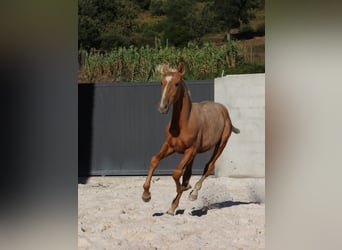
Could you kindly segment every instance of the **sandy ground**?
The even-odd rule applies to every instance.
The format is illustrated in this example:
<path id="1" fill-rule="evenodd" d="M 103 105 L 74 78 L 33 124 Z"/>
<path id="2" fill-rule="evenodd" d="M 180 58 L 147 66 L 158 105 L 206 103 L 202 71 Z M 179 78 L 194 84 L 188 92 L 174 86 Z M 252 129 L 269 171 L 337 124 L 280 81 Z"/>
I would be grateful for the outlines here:
<path id="1" fill-rule="evenodd" d="M 192 202 L 188 200 L 189 191 L 184 192 L 175 216 L 165 214 L 176 194 L 175 184 L 171 176 L 157 176 L 152 179 L 151 188 L 152 200 L 146 204 L 141 198 L 145 177 L 91 177 L 86 184 L 78 184 L 78 249 L 85 249 L 233 249 L 265 249 L 265 213 L 264 194 L 265 186 L 264 179 L 239 179 L 210 176 L 204 181 L 197 200 Z M 192 187 L 201 176 L 193 176 L 190 182 Z"/>

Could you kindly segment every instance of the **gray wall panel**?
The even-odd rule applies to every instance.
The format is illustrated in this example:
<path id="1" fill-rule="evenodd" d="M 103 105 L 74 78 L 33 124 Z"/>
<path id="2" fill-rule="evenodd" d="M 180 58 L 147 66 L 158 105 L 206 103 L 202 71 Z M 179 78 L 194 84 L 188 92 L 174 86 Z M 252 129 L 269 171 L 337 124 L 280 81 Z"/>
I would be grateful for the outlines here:
<path id="1" fill-rule="evenodd" d="M 103 83 L 98 84 L 79 84 L 79 176 L 98 175 L 146 175 L 148 170 L 151 157 L 158 152 L 164 140 L 164 129 L 171 117 L 171 109 L 168 115 L 161 115 L 157 110 L 157 106 L 160 99 L 160 83 Z M 193 101 L 214 100 L 214 93 L 213 80 L 209 81 L 186 81 Z M 171 174 L 182 157 L 175 153 L 162 161 L 154 174 Z M 211 151 L 197 156 L 193 168 L 193 174 L 201 174 L 205 164 L 209 159 Z"/>

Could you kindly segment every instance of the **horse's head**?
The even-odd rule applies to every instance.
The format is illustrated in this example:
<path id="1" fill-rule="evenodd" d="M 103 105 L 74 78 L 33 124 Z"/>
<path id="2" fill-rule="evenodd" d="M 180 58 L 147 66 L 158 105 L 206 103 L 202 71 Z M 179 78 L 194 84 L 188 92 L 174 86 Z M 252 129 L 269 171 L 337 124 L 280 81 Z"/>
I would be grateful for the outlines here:
<path id="1" fill-rule="evenodd" d="M 167 65 L 164 64 L 162 69 L 163 71 L 164 76 L 161 81 L 162 89 L 161 93 L 162 93 L 159 109 L 160 113 L 165 114 L 168 112 L 170 105 L 171 105 L 177 101 L 180 95 L 180 87 L 183 83 L 182 78 L 185 72 L 185 66 L 183 62 L 182 61 L 179 65 L 177 70 L 169 70 L 167 66 Z"/>

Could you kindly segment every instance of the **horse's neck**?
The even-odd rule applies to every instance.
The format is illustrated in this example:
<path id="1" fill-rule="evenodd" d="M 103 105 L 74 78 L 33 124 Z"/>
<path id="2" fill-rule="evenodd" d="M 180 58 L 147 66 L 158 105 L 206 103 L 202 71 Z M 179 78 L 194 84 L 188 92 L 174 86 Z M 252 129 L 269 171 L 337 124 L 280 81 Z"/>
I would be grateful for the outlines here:
<path id="1" fill-rule="evenodd" d="M 186 125 L 190 116 L 192 105 L 191 99 L 189 95 L 188 90 L 184 82 L 180 85 L 181 89 L 182 87 L 179 100 L 176 101 L 173 105 L 173 110 L 171 123 L 170 132 L 175 136 L 179 134 L 181 129 Z"/>

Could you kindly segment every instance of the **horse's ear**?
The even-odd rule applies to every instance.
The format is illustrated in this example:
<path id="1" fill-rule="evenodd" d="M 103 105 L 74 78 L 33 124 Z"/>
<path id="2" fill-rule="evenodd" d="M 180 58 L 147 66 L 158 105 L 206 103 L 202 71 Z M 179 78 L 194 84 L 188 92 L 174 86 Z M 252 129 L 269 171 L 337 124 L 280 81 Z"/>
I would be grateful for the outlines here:
<path id="1" fill-rule="evenodd" d="M 167 72 L 168 74 L 169 72 L 168 68 L 166 64 L 163 64 L 162 69 L 162 74 L 163 72 L 166 76 Z"/>
<path id="2" fill-rule="evenodd" d="M 181 61 L 178 66 L 178 72 L 182 75 L 184 75 L 185 71 L 185 65 L 183 61 Z"/>

